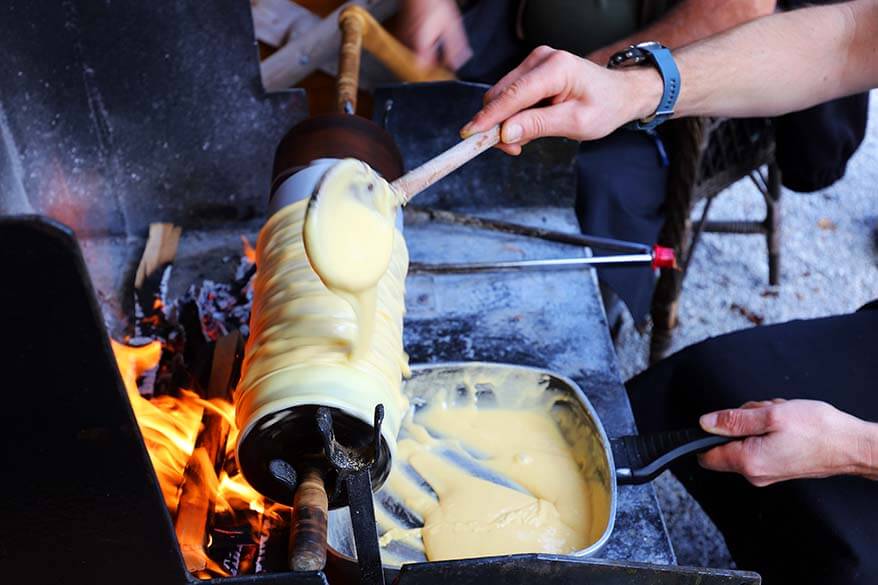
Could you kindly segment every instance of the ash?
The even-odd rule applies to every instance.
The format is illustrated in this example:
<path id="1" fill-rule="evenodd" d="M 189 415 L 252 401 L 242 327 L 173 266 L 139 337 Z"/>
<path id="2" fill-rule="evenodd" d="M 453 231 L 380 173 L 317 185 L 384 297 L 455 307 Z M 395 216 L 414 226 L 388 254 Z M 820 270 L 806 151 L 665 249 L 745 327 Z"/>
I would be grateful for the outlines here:
<path id="1" fill-rule="evenodd" d="M 243 280 L 228 284 L 205 280 L 199 285 L 192 285 L 178 302 L 178 306 L 192 304 L 197 311 L 202 333 L 206 340 L 214 341 L 236 329 L 246 338 L 249 333 L 249 320 L 252 304 L 252 288 L 250 282 L 253 272 L 244 272 Z M 249 262 L 244 258 L 242 264 Z"/>

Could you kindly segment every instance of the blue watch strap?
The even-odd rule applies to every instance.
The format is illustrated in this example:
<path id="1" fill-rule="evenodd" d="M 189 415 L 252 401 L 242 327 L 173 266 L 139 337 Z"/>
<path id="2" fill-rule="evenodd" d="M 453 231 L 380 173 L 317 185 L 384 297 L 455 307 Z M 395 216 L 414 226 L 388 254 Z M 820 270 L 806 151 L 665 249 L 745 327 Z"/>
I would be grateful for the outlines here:
<path id="1" fill-rule="evenodd" d="M 608 67 L 615 68 L 627 65 L 636 65 L 648 62 L 657 68 L 663 80 L 663 93 L 659 104 L 654 114 L 642 120 L 635 120 L 624 126 L 627 128 L 641 130 L 651 130 L 672 116 L 674 112 L 674 107 L 679 96 L 681 81 L 680 74 L 670 50 L 656 42 L 646 42 L 628 48 L 615 54 L 610 60 Z"/>
<path id="2" fill-rule="evenodd" d="M 674 107 L 679 96 L 681 77 L 670 50 L 659 44 L 653 46 L 644 46 L 640 47 L 649 55 L 652 62 L 656 67 L 663 78 L 664 86 L 663 94 L 656 112 L 647 119 L 635 121 L 636 127 L 642 130 L 652 129 L 671 117 L 674 112 Z"/>

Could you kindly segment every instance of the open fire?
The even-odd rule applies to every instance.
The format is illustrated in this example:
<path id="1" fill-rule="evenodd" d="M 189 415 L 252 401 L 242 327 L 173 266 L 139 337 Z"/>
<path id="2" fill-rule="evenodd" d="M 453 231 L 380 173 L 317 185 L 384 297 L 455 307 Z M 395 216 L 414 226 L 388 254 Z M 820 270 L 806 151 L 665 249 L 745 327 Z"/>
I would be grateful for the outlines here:
<path id="1" fill-rule="evenodd" d="M 161 342 L 153 341 L 143 346 L 135 347 L 112 341 L 112 345 L 126 390 L 158 478 L 166 504 L 173 517 L 180 519 L 180 493 L 187 464 L 196 468 L 195 477 L 200 484 L 200 496 L 214 502 L 213 514 L 229 516 L 225 521 L 248 526 L 257 537 L 262 530 L 264 517 L 275 523 L 281 520 L 279 513 L 282 507 L 266 500 L 251 487 L 233 466 L 224 466 L 218 475 L 204 448 L 194 448 L 205 409 L 220 416 L 229 424 L 230 431 L 226 443 L 226 461 L 233 461 L 237 430 L 234 425 L 234 407 L 230 402 L 223 400 L 204 400 L 192 391 L 182 389 L 180 397 L 159 396 L 150 400 L 140 396 L 136 381 L 149 371 L 158 367 L 162 349 Z M 184 537 L 189 541 L 180 543 L 187 565 L 191 571 L 206 578 L 230 574 L 229 567 L 222 567 L 207 554 L 209 544 L 205 526 L 184 526 L 176 522 L 178 538 Z"/>
<path id="2" fill-rule="evenodd" d="M 253 271 L 253 249 L 243 237 L 243 253 L 235 283 L 227 285 L 205 281 L 198 287 L 193 286 L 178 302 L 166 299 L 170 262 L 155 271 L 156 275 L 135 293 L 135 336 L 125 342 L 111 341 L 121 377 L 155 471 L 166 504 L 174 522 L 182 554 L 190 571 L 201 578 L 263 572 L 273 568 L 271 549 L 286 550 L 286 508 L 264 498 L 246 482 L 237 467 L 234 450 L 238 431 L 235 425 L 233 404 L 225 398 L 205 398 L 197 392 L 175 382 L 181 379 L 195 379 L 189 364 L 181 365 L 187 352 L 185 337 L 191 337 L 195 345 L 214 342 L 235 325 L 246 323 L 250 307 L 243 302 L 249 295 L 248 287 Z M 197 318 L 185 319 L 187 302 Z M 185 375 L 168 371 L 186 370 Z"/>

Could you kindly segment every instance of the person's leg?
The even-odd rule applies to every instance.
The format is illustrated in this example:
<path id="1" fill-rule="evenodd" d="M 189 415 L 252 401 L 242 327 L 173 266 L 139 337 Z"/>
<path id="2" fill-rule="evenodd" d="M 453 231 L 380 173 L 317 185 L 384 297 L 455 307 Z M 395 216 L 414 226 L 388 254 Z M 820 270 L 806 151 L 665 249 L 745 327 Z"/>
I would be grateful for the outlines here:
<path id="1" fill-rule="evenodd" d="M 698 417 L 707 411 L 738 406 L 749 400 L 804 398 L 822 400 L 866 420 L 878 420 L 878 310 L 849 315 L 756 328 L 706 340 L 677 353 L 636 377 L 626 385 L 640 432 L 650 432 L 697 425 Z M 759 571 L 767 583 L 857 585 L 878 582 L 878 482 L 852 477 L 791 481 L 756 489 L 739 476 L 705 471 L 692 458 L 673 467 L 673 471 L 720 528 L 739 567 Z"/>
<path id="2" fill-rule="evenodd" d="M 601 140 L 583 143 L 576 158 L 577 191 L 576 196 L 576 212 L 582 233 L 649 244 L 655 244 L 664 219 L 663 213 L 668 171 L 665 158 L 654 137 L 641 132 L 621 130 Z M 608 287 L 619 296 L 629 309 L 636 322 L 641 322 L 648 314 L 655 282 L 655 274 L 651 267 L 598 268 L 598 276 L 603 287 Z"/>

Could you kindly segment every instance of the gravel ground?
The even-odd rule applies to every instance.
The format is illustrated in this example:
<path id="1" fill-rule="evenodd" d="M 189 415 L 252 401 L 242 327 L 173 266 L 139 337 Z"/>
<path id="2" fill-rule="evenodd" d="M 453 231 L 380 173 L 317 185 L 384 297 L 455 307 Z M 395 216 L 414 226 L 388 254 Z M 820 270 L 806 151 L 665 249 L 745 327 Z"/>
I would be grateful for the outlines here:
<path id="1" fill-rule="evenodd" d="M 867 138 L 849 164 L 846 176 L 830 188 L 813 194 L 799 194 L 784 190 L 782 197 L 782 219 L 781 286 L 771 288 L 767 283 L 767 257 L 764 239 L 759 236 L 704 234 L 690 266 L 680 302 L 680 324 L 674 334 L 672 352 L 714 335 L 754 326 L 745 314 L 766 324 L 850 312 L 878 296 L 878 89 L 871 94 L 870 121 Z M 680 565 L 730 567 L 732 562 L 721 535 L 675 479 L 667 473 L 655 483 Z M 762 198 L 749 181 L 741 181 L 718 197 L 711 210 L 711 219 L 761 218 L 765 213 Z M 631 377 L 647 366 L 648 334 L 640 335 L 628 321 L 623 327 L 617 344 L 618 360 L 624 378 Z M 700 216 L 700 207 L 694 211 L 693 218 Z"/>

